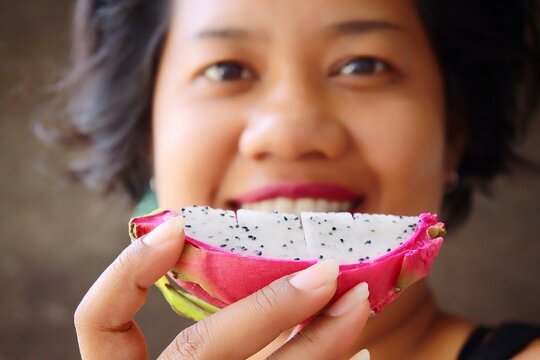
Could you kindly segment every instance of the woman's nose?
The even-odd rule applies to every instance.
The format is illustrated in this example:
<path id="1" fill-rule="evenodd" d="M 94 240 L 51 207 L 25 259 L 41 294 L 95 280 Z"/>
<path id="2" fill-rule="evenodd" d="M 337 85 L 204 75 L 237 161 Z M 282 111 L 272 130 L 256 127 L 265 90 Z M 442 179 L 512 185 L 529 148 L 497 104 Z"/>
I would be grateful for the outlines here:
<path id="1" fill-rule="evenodd" d="M 287 161 L 296 161 L 308 158 L 331 159 L 339 158 L 346 152 L 348 145 L 348 134 L 342 123 L 334 117 L 328 103 L 315 86 L 297 81 L 286 81 L 276 85 L 259 98 L 257 105 L 252 108 L 248 115 L 247 124 L 242 133 L 239 146 L 242 155 L 254 159 L 276 158 Z"/>

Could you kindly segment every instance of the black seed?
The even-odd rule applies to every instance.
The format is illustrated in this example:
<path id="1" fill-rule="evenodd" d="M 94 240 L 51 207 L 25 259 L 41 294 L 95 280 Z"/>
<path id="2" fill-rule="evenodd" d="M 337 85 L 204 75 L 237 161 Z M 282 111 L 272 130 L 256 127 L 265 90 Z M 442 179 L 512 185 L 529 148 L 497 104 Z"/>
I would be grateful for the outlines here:
<path id="1" fill-rule="evenodd" d="M 181 211 L 184 212 L 185 210 L 185 208 L 181 208 Z"/>
<path id="2" fill-rule="evenodd" d="M 231 248 L 230 251 L 233 252 L 235 251 L 235 248 Z"/>
<path id="3" fill-rule="evenodd" d="M 249 235 L 248 238 L 252 240 L 255 240 L 257 238 L 255 236 L 251 235 Z"/>
<path id="4" fill-rule="evenodd" d="M 323 259 L 324 258 L 323 255 L 319 255 L 319 259 Z"/>
<path id="5" fill-rule="evenodd" d="M 287 244 L 283 244 L 282 247 L 287 247 Z"/>
<path id="6" fill-rule="evenodd" d="M 294 260 L 298 261 L 299 260 L 301 259 L 299 258 L 294 258 Z"/>
<path id="7" fill-rule="evenodd" d="M 294 220 L 296 221 L 300 218 L 297 217 L 295 217 Z"/>
<path id="8" fill-rule="evenodd" d="M 367 255 L 365 259 L 367 260 L 370 259 L 369 255 L 368 257 Z"/>
<path id="9" fill-rule="evenodd" d="M 397 223 L 397 221 L 396 220 L 392 220 L 393 223 Z"/>
<path id="10" fill-rule="evenodd" d="M 221 244 L 220 247 L 223 248 L 227 246 L 227 244 Z"/>
<path id="11" fill-rule="evenodd" d="M 273 214 L 277 214 L 279 212 L 275 210 L 272 211 Z"/>
<path id="12" fill-rule="evenodd" d="M 226 214 L 224 213 L 220 213 L 220 216 L 224 217 Z"/>
<path id="13" fill-rule="evenodd" d="M 369 219 L 365 219 L 364 222 L 370 222 Z"/>
<path id="14" fill-rule="evenodd" d="M 321 222 L 318 222 L 319 225 L 321 225 Z"/>
<path id="15" fill-rule="evenodd" d="M 258 256 L 261 256 L 262 254 L 262 252 L 260 251 L 258 251 L 256 252 Z"/>
<path id="16" fill-rule="evenodd" d="M 233 226 L 231 225 L 228 226 L 230 227 L 228 228 L 233 229 Z"/>
<path id="17" fill-rule="evenodd" d="M 292 228 L 290 227 L 286 228 L 289 230 L 292 230 Z"/>
<path id="18" fill-rule="evenodd" d="M 407 229 L 406 228 L 403 232 L 403 233 L 407 233 Z"/>
<path id="19" fill-rule="evenodd" d="M 364 243 L 366 244 L 370 244 L 373 242 L 370 240 L 368 240 Z"/>
<path id="20" fill-rule="evenodd" d="M 285 216 L 283 217 L 285 221 L 288 221 L 288 218 Z"/>
<path id="21" fill-rule="evenodd" d="M 321 246 L 325 246 L 325 243 L 321 243 Z"/>
<path id="22" fill-rule="evenodd" d="M 255 229 L 258 229 L 260 227 L 256 226 L 255 225 Z"/>
<path id="23" fill-rule="evenodd" d="M 241 227 L 237 224 L 236 226 L 235 224 L 235 228 L 238 228 Z"/>
<path id="24" fill-rule="evenodd" d="M 225 241 L 228 242 L 231 240 L 228 238 L 226 238 Z"/>
<path id="25" fill-rule="evenodd" d="M 260 245 L 260 248 L 264 248 L 264 245 Z"/>
<path id="26" fill-rule="evenodd" d="M 338 229 L 336 227 L 332 227 L 332 231 L 336 231 Z"/>
<path id="27" fill-rule="evenodd" d="M 322 220 L 325 222 L 327 222 L 327 219 Z"/>
<path id="28" fill-rule="evenodd" d="M 402 239 L 402 236 L 398 236 L 397 239 Z"/>
<path id="29" fill-rule="evenodd" d="M 294 243 L 293 240 L 290 240 L 290 243 L 293 244 Z"/>
<path id="30" fill-rule="evenodd" d="M 359 261 L 361 262 L 365 260 L 364 258 L 360 258 Z"/>
<path id="31" fill-rule="evenodd" d="M 329 235 L 333 235 L 333 233 L 331 232 L 329 232 Z"/>
<path id="32" fill-rule="evenodd" d="M 389 248 L 387 248 L 387 252 L 390 252 L 392 250 Z"/>
<path id="33" fill-rule="evenodd" d="M 235 239 L 239 240 L 241 239 L 237 236 L 235 236 Z"/>
<path id="34" fill-rule="evenodd" d="M 248 250 L 247 249 L 247 248 L 243 246 L 240 248 L 244 251 Z"/>
<path id="35" fill-rule="evenodd" d="M 349 229 L 351 228 L 349 225 L 345 226 Z"/>
<path id="36" fill-rule="evenodd" d="M 187 224 L 184 226 L 187 228 L 191 228 L 191 225 Z"/>
<path id="37" fill-rule="evenodd" d="M 209 238 L 210 239 L 211 239 L 215 236 L 211 235 L 207 237 Z"/>
<path id="38" fill-rule="evenodd" d="M 403 243 L 404 242 L 400 242 L 399 245 L 402 245 Z"/>
<path id="39" fill-rule="evenodd" d="M 370 231 L 374 233 L 376 231 L 374 229 L 370 229 L 372 230 Z"/>
<path id="40" fill-rule="evenodd" d="M 353 248 L 349 248 L 348 251 L 351 252 L 353 251 Z"/>
<path id="41" fill-rule="evenodd" d="M 340 239 L 340 242 L 343 243 L 344 243 L 344 239 Z"/>
<path id="42" fill-rule="evenodd" d="M 403 216 L 399 216 L 400 219 L 403 219 Z"/>
<path id="43" fill-rule="evenodd" d="M 242 226 L 242 230 L 243 229 L 247 232 L 249 232 L 249 228 L 246 226 Z"/>

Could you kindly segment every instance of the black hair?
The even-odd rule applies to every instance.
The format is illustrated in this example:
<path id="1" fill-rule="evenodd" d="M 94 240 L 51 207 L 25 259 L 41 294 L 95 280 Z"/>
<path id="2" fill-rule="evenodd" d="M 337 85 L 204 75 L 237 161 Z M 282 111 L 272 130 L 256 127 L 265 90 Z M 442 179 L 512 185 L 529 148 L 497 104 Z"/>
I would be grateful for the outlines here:
<path id="1" fill-rule="evenodd" d="M 528 124 L 536 115 L 540 97 L 540 35 L 538 2 L 533 0 L 483 1 L 455 0 L 417 0 L 417 7 L 425 26 L 445 81 L 447 104 L 447 122 L 448 142 L 457 141 L 456 137 L 466 135 L 463 154 L 458 165 L 459 182 L 446 193 L 443 204 L 443 217 L 449 224 L 462 222 L 471 211 L 473 190 L 486 190 L 490 182 L 497 174 L 508 173 L 518 168 L 537 170 L 537 166 L 520 157 L 515 151 L 515 146 L 523 140 Z"/>
<path id="2" fill-rule="evenodd" d="M 418 11 L 430 39 L 444 79 L 448 112 L 447 117 L 448 142 L 459 141 L 466 134 L 461 160 L 458 167 L 459 181 L 445 195 L 443 207 L 443 219 L 452 225 L 466 218 L 471 209 L 473 190 L 485 188 L 494 177 L 524 163 L 514 151 L 516 145 L 522 138 L 528 122 L 535 116 L 540 96 L 540 34 L 537 2 L 533 0 L 483 1 L 460 0 L 416 0 Z M 158 61 L 169 23 L 170 0 L 78 0 L 75 8 L 73 48 L 73 67 L 67 79 L 68 108 L 71 122 L 78 138 L 86 139 L 91 156 L 84 167 L 76 169 L 79 178 L 92 185 L 111 189 L 121 187 L 137 202 L 148 188 L 152 165 L 149 157 L 152 96 Z"/>
<path id="3" fill-rule="evenodd" d="M 81 0 L 76 2 L 73 21 L 72 67 L 63 84 L 63 92 L 67 97 L 67 111 L 74 130 L 73 137 L 87 144 L 85 153 L 72 169 L 75 176 L 90 186 L 109 190 L 123 188 L 135 202 L 144 196 L 152 172 L 149 152 L 151 127 L 152 97 L 159 57 L 168 26 L 170 0 Z"/>

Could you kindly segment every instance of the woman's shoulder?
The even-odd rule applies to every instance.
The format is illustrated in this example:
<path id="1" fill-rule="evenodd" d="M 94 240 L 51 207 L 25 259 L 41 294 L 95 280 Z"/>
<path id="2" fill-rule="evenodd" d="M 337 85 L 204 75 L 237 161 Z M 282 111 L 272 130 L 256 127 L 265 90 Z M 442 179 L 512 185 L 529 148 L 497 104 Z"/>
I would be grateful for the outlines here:
<path id="1" fill-rule="evenodd" d="M 520 353 L 516 356 L 514 360 L 529 360 L 529 359 L 533 360 L 540 359 L 540 337 L 532 342 Z"/>
<path id="2" fill-rule="evenodd" d="M 514 322 L 507 322 L 494 326 L 477 326 L 470 334 L 461 349 L 458 360 L 488 359 L 497 360 L 497 359 L 504 360 L 512 358 L 517 359 L 540 359 L 540 326 L 528 323 Z"/>

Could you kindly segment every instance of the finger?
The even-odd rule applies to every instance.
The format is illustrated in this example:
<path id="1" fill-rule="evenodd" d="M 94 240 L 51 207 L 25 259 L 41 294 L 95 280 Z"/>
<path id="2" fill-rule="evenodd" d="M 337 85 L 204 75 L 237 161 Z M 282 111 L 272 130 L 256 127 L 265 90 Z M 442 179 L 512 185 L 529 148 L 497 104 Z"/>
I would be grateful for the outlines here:
<path id="1" fill-rule="evenodd" d="M 90 289 L 81 302 L 75 313 L 75 323 L 82 359 L 102 359 L 106 358 L 125 359 L 146 358 L 147 354 L 145 341 L 143 336 L 133 319 L 146 300 L 147 289 L 164 274 L 173 267 L 180 255 L 183 247 L 183 224 L 181 217 L 172 219 L 161 225 L 146 236 L 134 242 L 123 251 L 98 279 Z"/>
<path id="2" fill-rule="evenodd" d="M 356 344 L 370 314 L 370 307 L 368 299 L 369 291 L 366 283 L 361 283 L 341 297 L 337 302 L 333 304 L 322 314 L 315 319 L 292 339 L 275 353 L 271 358 L 280 359 L 295 359 L 299 358 L 314 359 L 346 359 L 351 357 L 358 349 Z"/>
<path id="3" fill-rule="evenodd" d="M 322 308 L 331 298 L 335 292 L 338 267 L 334 261 L 328 260 L 316 264 L 294 275 L 280 279 L 257 292 L 231 305 L 180 333 L 170 346 L 166 349 L 160 358 L 205 359 L 244 359 L 256 353 L 274 340 L 281 333 L 310 317 Z"/>

